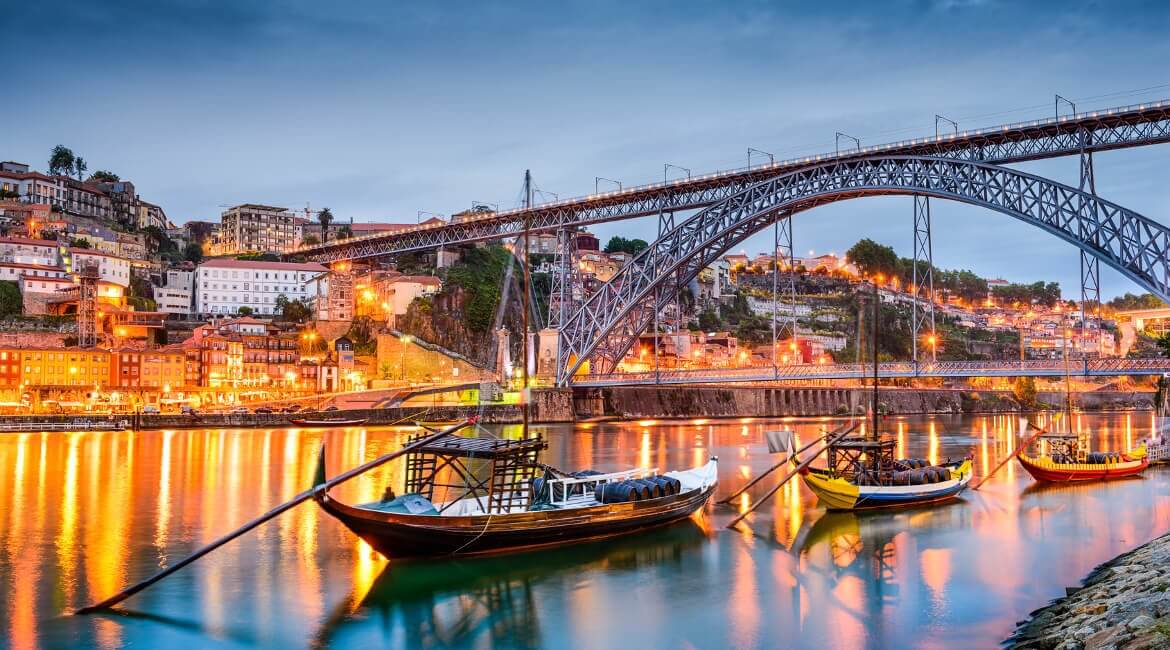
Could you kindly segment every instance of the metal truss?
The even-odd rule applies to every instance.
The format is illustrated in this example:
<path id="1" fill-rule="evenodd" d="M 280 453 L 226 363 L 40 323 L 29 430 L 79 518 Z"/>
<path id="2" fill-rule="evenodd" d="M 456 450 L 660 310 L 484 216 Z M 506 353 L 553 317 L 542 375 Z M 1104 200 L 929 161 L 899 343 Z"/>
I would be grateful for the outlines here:
<path id="1" fill-rule="evenodd" d="M 772 292 L 773 306 L 772 324 L 773 342 L 773 359 L 775 363 L 777 340 L 787 333 L 795 345 L 797 329 L 794 242 L 793 237 L 792 223 L 790 219 L 774 222 L 774 249 L 775 263 Z M 780 324 L 778 310 L 781 290 L 778 280 L 781 267 L 787 271 L 787 286 L 782 288 L 787 295 L 791 318 Z"/>
<path id="2" fill-rule="evenodd" d="M 558 236 L 555 262 L 556 270 L 551 275 L 551 285 L 548 303 L 548 329 L 559 329 L 560 325 L 576 308 L 578 299 L 581 294 L 580 275 L 574 261 L 576 246 L 576 229 L 563 228 L 557 231 Z"/>
<path id="3" fill-rule="evenodd" d="M 659 373 L 657 381 L 664 384 L 726 383 L 735 382 L 769 382 L 773 380 L 832 380 L 867 379 L 872 377 L 872 366 L 868 364 L 806 364 L 780 367 L 778 375 L 772 367 L 762 367 L 668 370 Z M 946 378 L 1035 376 L 1040 377 L 1063 377 L 1066 371 L 1063 360 L 1034 360 L 1029 361 L 953 361 L 932 363 L 884 362 L 879 364 L 878 375 L 882 378 L 942 377 Z M 1170 358 L 1146 359 L 1082 359 L 1071 365 L 1070 372 L 1077 376 L 1109 377 L 1131 375 L 1159 375 L 1170 371 Z M 655 372 L 633 373 L 585 374 L 574 378 L 573 385 L 577 387 L 598 387 L 655 383 Z"/>
<path id="4" fill-rule="evenodd" d="M 558 381 L 565 384 L 586 359 L 592 358 L 593 371 L 611 372 L 636 338 L 649 324 L 654 310 L 662 306 L 660 287 L 665 282 L 685 283 L 740 242 L 778 220 L 821 205 L 865 196 L 918 194 L 959 201 L 999 211 L 1040 228 L 1085 250 L 1164 300 L 1170 300 L 1170 229 L 1123 207 L 1062 184 L 1005 167 L 944 158 L 893 157 L 877 156 L 858 160 L 832 161 L 763 181 L 684 220 L 632 260 L 589 298 L 562 326 L 559 347 Z M 1092 239 L 1081 236 L 1093 231 Z"/>
<path id="5" fill-rule="evenodd" d="M 912 290 L 914 297 L 912 305 L 912 359 L 919 361 L 919 346 L 924 333 L 930 337 L 930 360 L 935 361 L 936 343 L 935 337 L 936 329 L 934 305 L 933 270 L 931 229 L 931 217 L 929 196 L 915 194 L 913 198 L 914 218 L 914 233 L 912 279 Z"/>
<path id="6" fill-rule="evenodd" d="M 1090 318 L 1097 322 L 1100 312 L 1100 269 L 1098 260 L 1086 251 L 1080 250 L 1081 310 L 1081 342 L 1087 341 L 1090 328 Z M 1081 133 L 1080 175 L 1079 190 L 1096 198 L 1095 180 L 1091 147 L 1092 134 L 1086 131 Z M 1097 235 L 1096 230 L 1081 233 L 1082 238 L 1094 242 Z M 1095 210 L 1095 205 L 1089 205 L 1086 209 Z"/>
<path id="7" fill-rule="evenodd" d="M 391 233 L 335 241 L 290 252 L 321 263 L 390 255 L 403 252 L 434 249 L 444 245 L 503 239 L 519 234 L 527 220 L 532 231 L 554 231 L 567 226 L 579 226 L 701 208 L 719 203 L 762 181 L 829 162 L 848 162 L 877 155 L 894 156 L 937 156 L 991 163 L 1009 163 L 1170 142 L 1170 100 L 1152 103 L 942 135 L 758 165 L 753 168 L 714 173 L 602 193 L 503 212 L 489 212 L 481 217 L 444 225 L 419 226 Z M 1087 146 L 1083 134 L 1090 135 Z"/>

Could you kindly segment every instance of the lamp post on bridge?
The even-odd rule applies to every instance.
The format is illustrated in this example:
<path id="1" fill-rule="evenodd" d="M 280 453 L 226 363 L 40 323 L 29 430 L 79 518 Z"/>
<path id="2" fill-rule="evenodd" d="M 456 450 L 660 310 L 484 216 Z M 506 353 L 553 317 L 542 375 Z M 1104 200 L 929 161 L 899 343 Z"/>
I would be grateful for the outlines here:
<path id="1" fill-rule="evenodd" d="M 623 187 L 621 182 L 616 180 L 611 179 L 597 176 L 595 179 L 595 194 L 599 193 L 599 183 L 603 181 L 614 184 L 616 185 L 619 192 L 622 191 Z"/>
<path id="2" fill-rule="evenodd" d="M 857 151 L 861 151 L 860 140 L 857 138 L 841 132 L 835 132 L 835 152 L 838 157 L 840 153 L 839 143 L 841 138 L 845 138 L 854 142 Z"/>
<path id="3" fill-rule="evenodd" d="M 752 154 L 755 153 L 761 155 L 768 156 L 770 164 L 775 164 L 774 154 L 757 149 L 748 146 L 747 151 L 747 166 L 749 169 L 752 167 L 751 160 Z"/>
<path id="4" fill-rule="evenodd" d="M 1054 98 L 1054 108 L 1055 118 L 1059 120 L 1060 114 L 1060 105 L 1063 103 L 1070 107 L 1071 111 L 1071 115 L 1076 115 L 1076 108 L 1075 103 L 1055 93 Z"/>

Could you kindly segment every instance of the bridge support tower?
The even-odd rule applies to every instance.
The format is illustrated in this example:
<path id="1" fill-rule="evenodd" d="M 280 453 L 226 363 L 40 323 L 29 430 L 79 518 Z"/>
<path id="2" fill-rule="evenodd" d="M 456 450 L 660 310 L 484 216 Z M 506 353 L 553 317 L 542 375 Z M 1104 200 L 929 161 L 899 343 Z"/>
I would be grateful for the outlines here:
<path id="1" fill-rule="evenodd" d="M 937 335 L 934 308 L 933 271 L 930 200 L 928 196 L 915 194 L 913 198 L 914 240 L 911 286 L 914 297 L 912 305 L 912 352 L 915 363 L 920 360 L 919 348 L 925 342 L 931 363 L 936 360 Z"/>
<path id="2" fill-rule="evenodd" d="M 1082 355 L 1087 354 L 1086 344 L 1092 329 L 1096 331 L 1097 355 L 1100 356 L 1100 268 L 1098 258 L 1082 249 L 1079 254 L 1080 260 L 1081 302 L 1081 345 Z M 1092 133 L 1082 129 L 1079 135 L 1080 141 L 1080 177 L 1078 189 L 1095 199 L 1097 195 L 1096 191 L 1091 147 L 1092 141 Z M 1086 200 L 1082 197 L 1081 212 L 1088 219 L 1082 219 L 1080 237 L 1085 241 L 1099 244 L 1099 215 L 1096 201 Z M 1090 328 L 1090 322 L 1094 323 L 1095 327 Z"/>

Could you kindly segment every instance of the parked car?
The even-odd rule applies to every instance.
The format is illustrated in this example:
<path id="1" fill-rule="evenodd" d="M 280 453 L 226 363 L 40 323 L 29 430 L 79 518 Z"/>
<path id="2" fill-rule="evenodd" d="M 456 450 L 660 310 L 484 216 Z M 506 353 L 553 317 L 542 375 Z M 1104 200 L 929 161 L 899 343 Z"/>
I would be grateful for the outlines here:
<path id="1" fill-rule="evenodd" d="M 301 405 L 293 404 L 288 406 L 283 410 L 287 413 L 295 413 L 301 409 Z"/>
<path id="2" fill-rule="evenodd" d="M 180 413 L 186 415 L 196 415 L 198 414 L 195 408 L 185 404 L 180 406 Z"/>
<path id="3" fill-rule="evenodd" d="M 259 407 L 252 411 L 256 414 L 271 414 L 274 412 L 272 408 L 268 407 Z"/>
<path id="4" fill-rule="evenodd" d="M 246 407 L 235 407 L 228 412 L 231 414 L 248 414 L 249 412 Z"/>
<path id="5" fill-rule="evenodd" d="M 147 405 L 143 407 L 141 412 L 144 414 L 160 414 L 160 411 L 158 407 L 153 405 Z"/>

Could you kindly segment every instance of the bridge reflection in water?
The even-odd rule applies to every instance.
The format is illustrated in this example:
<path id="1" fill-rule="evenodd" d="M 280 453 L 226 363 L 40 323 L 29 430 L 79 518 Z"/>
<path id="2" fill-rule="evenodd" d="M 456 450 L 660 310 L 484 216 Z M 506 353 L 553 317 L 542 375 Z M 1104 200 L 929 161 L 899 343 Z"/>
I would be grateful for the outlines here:
<path id="1" fill-rule="evenodd" d="M 390 645 L 400 647 L 511 645 L 539 647 L 736 646 L 992 645 L 1010 633 L 1014 621 L 1076 583 L 1095 565 L 1170 528 L 1170 474 L 1153 467 L 1144 480 L 1039 490 L 1011 463 L 983 489 L 950 506 L 892 513 L 827 515 L 797 480 L 792 482 L 734 533 L 721 527 L 769 487 L 763 484 L 732 506 L 714 506 L 682 525 L 626 538 L 526 554 L 433 563 L 387 562 L 308 503 L 128 601 L 129 615 L 61 617 L 62 612 L 112 592 L 302 489 L 310 480 L 319 444 L 326 438 L 331 473 L 400 445 L 406 429 L 357 429 L 330 432 L 289 430 L 53 433 L 0 436 L 0 603 L 0 645 L 17 648 L 145 645 L 159 647 Z M 550 463 L 564 468 L 675 467 L 700 464 L 712 452 L 721 458 L 720 495 L 737 489 L 775 462 L 763 443 L 763 430 L 790 426 L 806 441 L 834 421 L 819 418 L 787 421 L 697 419 L 547 427 Z M 941 459 L 971 454 L 981 475 L 1014 447 L 1014 415 L 891 419 L 883 426 L 905 455 Z M 1122 449 L 1147 436 L 1153 423 L 1150 413 L 1079 415 L 1077 425 L 1090 431 L 1099 449 Z M 400 467 L 393 465 L 344 487 L 339 496 L 352 501 L 376 498 L 388 482 L 401 483 Z M 496 430 L 514 436 L 514 426 Z"/>

